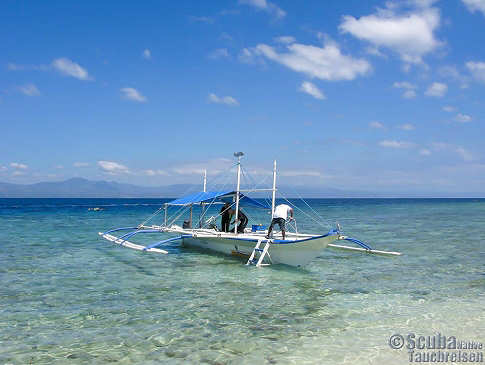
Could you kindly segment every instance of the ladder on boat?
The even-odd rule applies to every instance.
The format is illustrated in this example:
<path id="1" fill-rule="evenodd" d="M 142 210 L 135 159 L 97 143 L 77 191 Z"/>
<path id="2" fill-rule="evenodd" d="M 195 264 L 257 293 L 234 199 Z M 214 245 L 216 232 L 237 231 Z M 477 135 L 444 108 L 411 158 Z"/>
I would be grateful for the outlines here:
<path id="1" fill-rule="evenodd" d="M 257 240 L 257 242 L 246 264 L 247 265 L 254 265 L 257 267 L 264 266 L 268 266 L 271 264 L 269 263 L 263 263 L 266 256 L 267 255 L 269 259 L 269 262 L 271 262 L 271 257 L 268 251 L 270 247 L 272 240 L 268 239 L 264 239 L 262 238 Z M 263 249 L 260 248 L 263 241 L 265 241 L 265 245 L 264 245 Z M 259 257 L 256 256 L 259 255 Z"/>

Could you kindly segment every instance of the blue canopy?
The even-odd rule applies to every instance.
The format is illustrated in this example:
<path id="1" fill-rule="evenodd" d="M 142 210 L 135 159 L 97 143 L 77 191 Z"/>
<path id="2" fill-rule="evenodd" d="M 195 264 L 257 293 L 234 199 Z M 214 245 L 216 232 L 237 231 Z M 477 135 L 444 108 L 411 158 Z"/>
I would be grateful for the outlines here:
<path id="1" fill-rule="evenodd" d="M 169 205 L 187 205 L 200 203 L 223 202 L 228 202 L 232 203 L 236 193 L 235 191 L 211 191 L 207 192 L 200 192 L 188 195 L 169 202 L 165 204 Z M 271 209 L 270 205 L 265 202 L 260 202 L 246 196 L 239 192 L 239 203 L 242 207 L 248 205 L 267 209 Z"/>

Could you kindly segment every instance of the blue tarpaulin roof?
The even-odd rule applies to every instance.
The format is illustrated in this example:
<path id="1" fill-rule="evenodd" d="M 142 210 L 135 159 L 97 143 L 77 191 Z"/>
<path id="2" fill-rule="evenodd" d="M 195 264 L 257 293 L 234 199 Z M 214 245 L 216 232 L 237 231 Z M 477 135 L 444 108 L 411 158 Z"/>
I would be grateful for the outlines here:
<path id="1" fill-rule="evenodd" d="M 167 203 L 167 205 L 187 205 L 200 203 L 223 202 L 232 202 L 236 194 L 236 191 L 211 191 L 207 192 L 200 192 L 188 195 L 177 199 Z M 240 193 L 239 196 L 239 202 L 241 206 L 249 205 L 262 208 L 271 209 L 271 207 L 265 202 L 257 201 L 244 195 Z"/>

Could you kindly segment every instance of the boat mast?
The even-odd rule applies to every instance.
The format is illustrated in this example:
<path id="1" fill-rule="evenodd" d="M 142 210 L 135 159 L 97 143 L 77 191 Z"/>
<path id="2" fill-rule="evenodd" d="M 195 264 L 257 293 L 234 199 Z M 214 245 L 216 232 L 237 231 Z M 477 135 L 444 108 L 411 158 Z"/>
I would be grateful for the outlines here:
<path id="1" fill-rule="evenodd" d="M 242 152 L 236 152 L 238 153 L 234 153 L 234 156 L 238 158 L 237 167 L 237 180 L 236 201 L 236 210 L 234 223 L 235 223 L 234 229 L 234 233 L 237 234 L 237 230 L 238 222 L 237 223 L 238 217 L 239 203 L 240 183 L 240 174 L 241 170 L 240 161 L 241 157 L 245 154 Z"/>
<path id="2" fill-rule="evenodd" d="M 272 197 L 272 216 L 274 215 L 275 205 L 276 184 L 276 160 L 274 160 L 273 175 L 273 180 Z"/>
<path id="3" fill-rule="evenodd" d="M 203 192 L 206 192 L 207 175 L 207 170 L 204 170 L 203 188 Z"/>
<path id="4" fill-rule="evenodd" d="M 201 205 L 201 212 L 199 216 L 199 228 L 202 228 L 202 217 L 204 217 L 205 211 L 205 203 L 202 202 Z M 203 183 L 203 190 L 204 194 L 206 191 L 207 175 L 207 171 L 205 168 L 204 172 Z"/>

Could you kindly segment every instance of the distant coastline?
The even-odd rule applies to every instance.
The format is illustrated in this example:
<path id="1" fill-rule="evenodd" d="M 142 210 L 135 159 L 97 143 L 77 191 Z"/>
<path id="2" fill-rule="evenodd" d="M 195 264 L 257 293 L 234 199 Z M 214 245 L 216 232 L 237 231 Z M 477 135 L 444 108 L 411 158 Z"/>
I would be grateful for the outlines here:
<path id="1" fill-rule="evenodd" d="M 0 182 L 0 198 L 175 198 L 190 192 L 201 190 L 198 184 L 177 184 L 154 187 L 141 186 L 110 181 L 94 181 L 82 178 L 72 178 L 67 180 L 58 182 L 43 182 L 32 184 L 16 184 Z M 485 198 L 485 193 L 471 192 L 394 192 L 351 191 L 321 186 L 307 186 L 289 187 L 281 186 L 280 189 L 286 197 L 323 198 L 334 198 L 338 199 L 353 198 Z M 298 195 L 292 194 L 293 191 L 298 191 Z M 256 198 L 259 194 L 251 194 Z"/>

